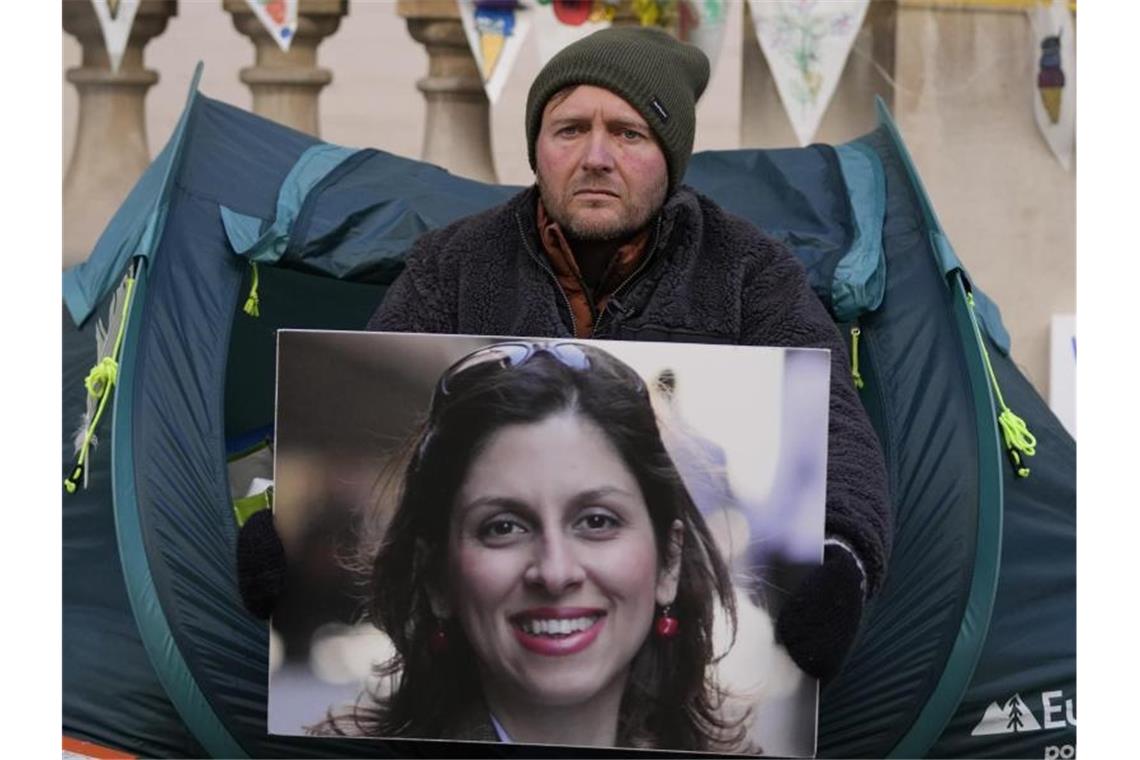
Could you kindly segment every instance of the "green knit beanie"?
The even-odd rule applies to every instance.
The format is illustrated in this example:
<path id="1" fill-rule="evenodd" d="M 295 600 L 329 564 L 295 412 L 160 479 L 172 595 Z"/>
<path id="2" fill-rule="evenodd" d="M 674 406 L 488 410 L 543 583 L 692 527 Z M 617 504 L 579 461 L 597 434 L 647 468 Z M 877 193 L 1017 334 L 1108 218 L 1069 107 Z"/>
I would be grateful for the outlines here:
<path id="1" fill-rule="evenodd" d="M 536 143 L 546 102 L 567 86 L 584 84 L 602 87 L 620 96 L 642 115 L 658 138 L 667 160 L 670 194 L 684 175 L 692 151 L 695 129 L 695 104 L 706 87 L 710 73 L 709 60 L 698 47 L 680 42 L 664 31 L 652 27 L 622 26 L 600 30 L 562 49 L 540 71 L 529 91 L 526 107 L 526 127 L 530 167 L 536 168 Z"/>

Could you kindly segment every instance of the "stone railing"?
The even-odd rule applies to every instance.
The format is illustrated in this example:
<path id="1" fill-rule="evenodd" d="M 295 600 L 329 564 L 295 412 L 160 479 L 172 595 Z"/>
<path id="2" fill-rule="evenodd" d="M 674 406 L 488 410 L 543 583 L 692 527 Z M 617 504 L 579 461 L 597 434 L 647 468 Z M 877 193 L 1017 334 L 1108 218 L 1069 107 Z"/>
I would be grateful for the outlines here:
<path id="1" fill-rule="evenodd" d="M 115 210 L 151 160 L 147 146 L 145 102 L 148 89 L 159 81 L 159 73 L 145 68 L 143 52 L 148 42 L 162 33 L 178 10 L 177 0 L 142 0 L 119 71 L 113 71 L 90 0 L 62 0 L 63 28 L 82 46 L 82 63 L 65 74 L 79 94 L 75 142 L 64 180 L 64 266 L 83 261 Z M 415 83 L 425 101 L 421 157 L 458 174 L 489 182 L 497 181 L 492 152 L 490 108 L 475 61 L 465 38 L 456 0 L 397 0 L 392 7 L 427 54 L 427 73 Z M 298 26 L 288 52 L 281 50 L 264 29 L 245 0 L 216 0 L 240 33 L 248 38 L 253 48 L 252 63 L 235 74 L 249 88 L 255 113 L 318 137 L 320 133 L 319 101 L 322 90 L 333 81 L 334 72 L 317 65 L 320 43 L 336 33 L 350 9 L 348 0 L 300 0 Z M 894 71 L 894 40 L 897 0 L 874 0 L 856 45 L 873 53 L 850 59 L 834 101 L 821 126 L 819 140 L 846 139 L 873 125 L 872 92 L 891 100 L 891 88 L 885 84 Z M 744 21 L 741 138 L 743 147 L 794 143 L 793 138 L 747 16 Z M 624 0 L 613 22 L 617 24 L 637 23 L 632 0 Z"/>
<path id="2" fill-rule="evenodd" d="M 488 182 L 496 181 L 491 149 L 490 107 L 476 61 L 468 45 L 455 0 L 398 0 L 397 13 L 406 20 L 410 36 L 427 49 L 429 60 L 429 71 L 416 85 L 425 98 L 427 108 L 424 129 L 422 157 L 455 173 Z"/>
<path id="3" fill-rule="evenodd" d="M 65 176 L 63 190 L 63 261 L 65 267 L 83 261 L 106 224 L 150 161 L 146 140 L 145 97 L 147 90 L 159 81 L 158 73 L 144 67 L 143 50 L 147 42 L 164 31 L 170 17 L 176 14 L 176 0 L 144 0 L 140 5 L 118 70 L 113 72 L 93 5 L 88 1 L 63 0 L 63 29 L 78 39 L 82 49 L 82 64 L 65 72 L 67 81 L 76 87 L 79 97 L 77 130 L 73 152 Z"/>
<path id="4" fill-rule="evenodd" d="M 322 40 L 336 32 L 344 15 L 348 12 L 348 0 L 300 0 L 298 16 L 298 25 L 288 50 L 283 51 L 271 37 L 245 0 L 222 0 L 223 9 L 232 15 L 235 28 L 252 41 L 256 52 L 255 64 L 240 70 L 240 80 L 250 88 L 253 98 L 253 110 L 257 114 L 315 136 L 319 136 L 319 119 L 318 98 L 322 89 L 332 81 L 334 73 L 317 65 L 317 48 Z"/>

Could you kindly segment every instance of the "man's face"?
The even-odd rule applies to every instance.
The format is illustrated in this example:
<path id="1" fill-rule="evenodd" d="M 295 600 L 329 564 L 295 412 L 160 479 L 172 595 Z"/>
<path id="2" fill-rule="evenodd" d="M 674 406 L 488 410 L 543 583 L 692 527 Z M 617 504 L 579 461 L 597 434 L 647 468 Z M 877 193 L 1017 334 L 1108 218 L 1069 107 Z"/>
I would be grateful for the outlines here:
<path id="1" fill-rule="evenodd" d="M 590 85 L 581 85 L 553 96 L 545 107 L 536 146 L 536 174 L 541 198 L 548 214 L 569 237 L 591 242 L 616 241 L 628 238 L 645 227 L 662 206 L 667 190 L 668 174 L 666 158 L 648 124 L 632 106 L 611 91 Z"/>

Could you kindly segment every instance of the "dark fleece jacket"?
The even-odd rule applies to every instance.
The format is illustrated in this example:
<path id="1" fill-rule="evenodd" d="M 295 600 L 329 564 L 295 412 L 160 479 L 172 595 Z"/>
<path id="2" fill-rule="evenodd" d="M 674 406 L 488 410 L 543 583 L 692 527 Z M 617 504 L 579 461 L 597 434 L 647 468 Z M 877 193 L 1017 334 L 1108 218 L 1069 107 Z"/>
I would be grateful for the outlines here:
<path id="1" fill-rule="evenodd" d="M 592 338 L 825 348 L 832 350 L 826 530 L 854 547 L 866 571 L 869 596 L 880 587 L 889 553 L 891 528 L 886 472 L 879 444 L 850 380 L 846 349 L 834 323 L 808 285 L 802 265 L 783 246 L 746 221 L 729 213 L 684 185 L 670 196 L 657 220 L 648 249 L 638 270 L 616 290 L 596 320 Z M 500 206 L 424 234 L 408 256 L 405 268 L 368 324 L 368 329 L 382 331 L 572 338 L 575 334 L 572 311 L 540 246 L 536 223 L 536 190 L 531 187 Z"/>

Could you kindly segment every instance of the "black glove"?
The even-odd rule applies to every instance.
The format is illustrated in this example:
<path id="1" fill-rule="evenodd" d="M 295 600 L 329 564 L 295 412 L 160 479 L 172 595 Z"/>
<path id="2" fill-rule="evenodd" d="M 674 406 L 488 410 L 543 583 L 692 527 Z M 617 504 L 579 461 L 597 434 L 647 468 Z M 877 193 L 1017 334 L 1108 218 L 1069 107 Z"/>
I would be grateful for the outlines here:
<path id="1" fill-rule="evenodd" d="M 825 550 L 824 562 L 807 577 L 786 603 L 778 619 L 776 629 L 777 640 L 784 645 L 791 657 L 802 670 L 826 683 L 838 672 L 850 649 L 860 624 L 864 603 L 864 575 L 854 555 L 843 545 L 828 543 Z"/>
<path id="2" fill-rule="evenodd" d="M 239 589 L 245 608 L 258 618 L 268 620 L 274 609 L 285 583 L 286 563 L 284 548 L 274 526 L 272 512 L 268 509 L 262 509 L 251 516 L 240 529 L 237 541 L 237 565 Z"/>

